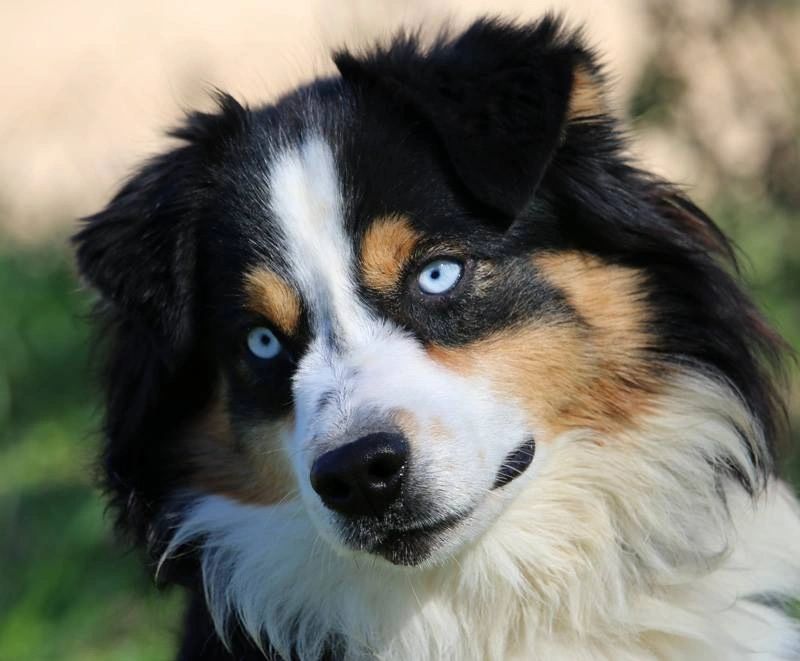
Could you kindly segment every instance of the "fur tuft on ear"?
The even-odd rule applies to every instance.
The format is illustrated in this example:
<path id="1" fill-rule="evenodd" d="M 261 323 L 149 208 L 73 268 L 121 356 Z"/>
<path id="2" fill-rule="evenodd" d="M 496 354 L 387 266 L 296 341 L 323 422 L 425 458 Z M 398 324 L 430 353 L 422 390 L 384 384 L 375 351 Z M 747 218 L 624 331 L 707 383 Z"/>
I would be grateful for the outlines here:
<path id="1" fill-rule="evenodd" d="M 561 139 L 568 120 L 600 108 L 599 76 L 591 54 L 576 34 L 565 31 L 559 19 L 549 16 L 535 24 L 522 26 L 496 19 L 480 19 L 455 39 L 442 34 L 428 49 L 423 48 L 417 35 L 402 34 L 388 45 L 359 56 L 340 50 L 333 58 L 343 78 L 353 85 L 389 95 L 393 101 L 405 105 L 430 124 L 439 137 L 455 172 L 479 202 L 513 219 L 528 206 Z M 571 102 L 573 87 L 579 96 Z"/>

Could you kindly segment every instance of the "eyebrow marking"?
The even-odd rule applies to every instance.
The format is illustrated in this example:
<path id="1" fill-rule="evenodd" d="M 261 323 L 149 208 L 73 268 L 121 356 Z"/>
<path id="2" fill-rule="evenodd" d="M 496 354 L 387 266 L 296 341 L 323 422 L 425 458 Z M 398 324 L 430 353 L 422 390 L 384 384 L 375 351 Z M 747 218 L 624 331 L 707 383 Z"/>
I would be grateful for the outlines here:
<path id="1" fill-rule="evenodd" d="M 368 229 L 362 241 L 360 254 L 362 275 L 365 283 L 370 288 L 383 293 L 389 292 L 396 286 L 404 268 L 420 238 L 419 234 L 412 228 L 408 219 L 400 215 L 392 215 L 377 218 Z"/>
<path id="2" fill-rule="evenodd" d="M 245 291 L 248 307 L 255 312 L 264 316 L 276 325 L 278 329 L 287 335 L 294 335 L 298 329 L 301 313 L 301 303 L 297 294 L 285 280 L 267 268 L 256 268 L 245 275 Z"/>

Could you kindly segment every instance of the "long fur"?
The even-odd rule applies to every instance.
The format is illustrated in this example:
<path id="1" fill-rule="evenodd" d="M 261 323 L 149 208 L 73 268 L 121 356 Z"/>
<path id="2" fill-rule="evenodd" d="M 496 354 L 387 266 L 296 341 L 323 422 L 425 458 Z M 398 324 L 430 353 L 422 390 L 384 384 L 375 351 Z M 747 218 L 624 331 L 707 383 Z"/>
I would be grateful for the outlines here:
<path id="1" fill-rule="evenodd" d="M 745 448 L 751 445 L 759 455 L 764 443 L 762 431 L 728 387 L 691 374 L 677 379 L 662 401 L 658 414 L 599 448 L 591 431 L 571 433 L 559 439 L 560 451 L 478 544 L 458 556 L 455 562 L 423 571 L 397 568 L 371 557 L 342 557 L 323 544 L 299 502 L 268 508 L 238 505 L 216 496 L 188 496 L 190 503 L 166 554 L 192 540 L 203 539 L 202 568 L 206 594 L 219 634 L 224 636 L 232 614 L 255 641 L 267 638 L 282 655 L 316 660 L 334 640 L 342 659 L 526 659 L 534 649 L 537 658 L 558 660 L 729 659 L 794 659 L 800 652 L 800 629 L 789 617 L 764 605 L 763 600 L 784 598 L 800 590 L 800 524 L 795 503 L 783 485 L 773 482 L 752 501 L 734 485 L 720 480 L 718 466 L 734 464 L 756 483 L 758 471 Z"/>
<path id="2" fill-rule="evenodd" d="M 444 34 L 428 47 L 409 34 L 363 53 L 336 53 L 339 76 L 317 80 L 269 106 L 251 110 L 221 94 L 217 113 L 195 113 L 173 134 L 182 144 L 146 164 L 74 238 L 82 275 L 100 294 L 101 333 L 107 341 L 104 482 L 124 533 L 148 553 L 163 583 L 184 585 L 192 597 L 179 659 L 414 660 L 786 660 L 800 657 L 800 631 L 783 607 L 800 593 L 800 511 L 774 469 L 785 416 L 772 369 L 781 365 L 785 348 L 736 279 L 733 250 L 716 225 L 678 190 L 631 165 L 618 124 L 604 107 L 604 75 L 580 36 L 548 16 L 530 26 L 483 18 L 458 35 Z M 387 429 L 411 448 L 402 469 L 403 491 L 385 510 L 348 517 L 326 502 L 309 478 L 317 458 Z M 463 275 L 452 292 L 431 300 L 417 286 L 422 267 L 443 256 L 459 263 Z M 248 353 L 248 333 L 266 327 L 282 345 L 271 363 Z M 255 301 L 247 283 L 261 282 Z"/>

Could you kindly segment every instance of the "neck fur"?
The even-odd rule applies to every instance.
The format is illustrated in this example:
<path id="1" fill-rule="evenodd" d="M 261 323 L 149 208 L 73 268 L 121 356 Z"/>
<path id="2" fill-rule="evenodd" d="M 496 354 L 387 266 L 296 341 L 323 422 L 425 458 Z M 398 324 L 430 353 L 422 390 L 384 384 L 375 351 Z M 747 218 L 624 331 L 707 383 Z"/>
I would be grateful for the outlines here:
<path id="1" fill-rule="evenodd" d="M 658 414 L 613 439 L 599 439 L 590 431 L 574 431 L 557 439 L 547 464 L 483 537 L 446 564 L 426 569 L 399 568 L 368 555 L 339 556 L 317 534 L 299 501 L 270 507 L 243 505 L 218 496 L 195 495 L 164 557 L 191 540 L 202 539 L 202 571 L 208 604 L 220 635 L 234 616 L 255 641 L 267 639 L 286 658 L 316 659 L 333 644 L 343 659 L 596 659 L 745 659 L 756 634 L 765 659 L 780 659 L 800 641 L 793 625 L 780 613 L 747 596 L 800 592 L 800 523 L 791 498 L 778 483 L 763 485 L 757 458 L 767 456 L 759 428 L 733 393 L 708 379 L 684 376 L 661 400 Z M 753 498 L 720 467 L 733 467 L 758 490 Z"/>

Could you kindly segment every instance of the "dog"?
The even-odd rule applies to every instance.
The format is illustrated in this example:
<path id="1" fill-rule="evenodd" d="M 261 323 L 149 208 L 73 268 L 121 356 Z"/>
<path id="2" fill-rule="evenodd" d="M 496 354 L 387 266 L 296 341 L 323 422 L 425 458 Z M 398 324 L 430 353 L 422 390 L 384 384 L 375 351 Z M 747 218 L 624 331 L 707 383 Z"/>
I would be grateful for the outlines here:
<path id="1" fill-rule="evenodd" d="M 193 113 L 171 134 L 178 144 L 145 164 L 74 237 L 80 273 L 96 292 L 105 360 L 104 481 L 122 531 L 142 549 L 160 582 L 185 587 L 189 599 L 179 659 L 584 660 L 800 659 L 800 631 L 783 606 L 800 594 L 800 515 L 794 495 L 776 475 L 776 447 L 787 429 L 776 377 L 787 350 L 737 281 L 733 249 L 719 228 L 677 188 L 636 167 L 627 155 L 621 127 L 608 108 L 605 73 L 581 36 L 550 15 L 529 25 L 488 17 L 426 43 L 410 32 L 367 50 L 335 52 L 336 75 L 320 78 L 263 107 L 247 108 L 220 91 L 216 111 Z"/>

